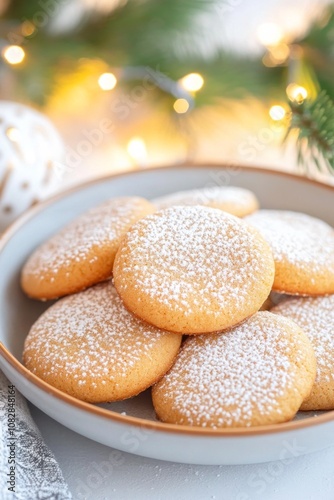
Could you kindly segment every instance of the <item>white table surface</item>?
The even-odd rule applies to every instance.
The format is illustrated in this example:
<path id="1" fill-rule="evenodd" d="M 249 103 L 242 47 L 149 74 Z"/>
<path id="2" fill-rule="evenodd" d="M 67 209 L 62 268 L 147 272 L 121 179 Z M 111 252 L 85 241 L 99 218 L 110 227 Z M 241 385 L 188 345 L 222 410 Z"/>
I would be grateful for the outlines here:
<path id="1" fill-rule="evenodd" d="M 117 451 L 83 437 L 71 431 L 30 405 L 32 414 L 44 438 L 59 462 L 74 499 L 101 500 L 204 500 L 208 499 L 231 500 L 334 500 L 334 447 L 306 456 L 296 458 L 288 465 L 281 462 L 275 462 L 264 464 L 236 466 L 203 466 L 178 464 L 149 459 Z"/>

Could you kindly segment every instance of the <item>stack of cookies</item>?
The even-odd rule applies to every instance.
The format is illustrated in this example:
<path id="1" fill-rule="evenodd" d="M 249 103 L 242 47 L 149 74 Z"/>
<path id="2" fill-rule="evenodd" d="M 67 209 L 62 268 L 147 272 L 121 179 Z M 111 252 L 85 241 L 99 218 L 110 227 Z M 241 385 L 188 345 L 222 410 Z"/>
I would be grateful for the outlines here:
<path id="1" fill-rule="evenodd" d="M 256 196 L 245 188 L 217 187 L 176 193 L 150 202 L 138 197 L 115 198 L 87 212 L 39 247 L 27 261 L 22 271 L 22 288 L 30 297 L 41 300 L 58 299 L 33 325 L 26 339 L 23 360 L 28 369 L 48 383 L 72 396 L 91 403 L 112 402 L 132 397 L 152 386 L 153 405 L 159 420 L 170 423 L 214 428 L 227 427 L 245 427 L 285 422 L 292 419 L 298 410 L 334 409 L 334 333 L 334 230 L 324 222 L 304 214 L 284 211 L 260 210 Z M 285 298 L 269 312 L 262 310 L 273 290 Z"/>

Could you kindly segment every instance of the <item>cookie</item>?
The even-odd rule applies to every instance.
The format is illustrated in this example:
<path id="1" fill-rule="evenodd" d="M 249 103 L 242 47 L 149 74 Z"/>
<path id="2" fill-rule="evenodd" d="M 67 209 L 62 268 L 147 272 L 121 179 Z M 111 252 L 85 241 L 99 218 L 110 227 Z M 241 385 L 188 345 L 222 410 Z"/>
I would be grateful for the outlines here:
<path id="1" fill-rule="evenodd" d="M 315 410 L 334 410 L 334 295 L 328 295 L 330 296 L 318 297 L 296 298 L 284 301 L 271 310 L 273 312 L 288 317 L 295 321 L 304 331 L 308 336 L 314 348 L 317 362 L 317 374 L 315 382 L 310 395 L 303 403 L 301 409 L 306 411 Z"/>
<path id="2" fill-rule="evenodd" d="M 170 368 L 180 347 L 181 336 L 160 330 L 149 325 L 132 316 L 123 306 L 111 282 L 107 282 L 59 300 L 44 313 L 31 328 L 24 345 L 23 360 L 26 367 L 44 381 L 66 393 L 79 399 L 93 403 L 116 401 L 134 396 L 152 385 Z"/>
<path id="3" fill-rule="evenodd" d="M 316 363 L 313 348 L 306 334 L 291 320 L 266 311 L 258 313 L 242 324 L 227 332 L 191 337 L 187 338 L 172 368 L 152 389 L 153 404 L 158 417 L 164 422 L 185 425 L 216 428 L 227 427 L 246 427 L 279 423 L 291 420 L 298 410 L 302 402 L 310 393 L 316 375 Z"/>
<path id="4" fill-rule="evenodd" d="M 135 197 L 124 197 L 110 200 L 92 209 L 76 219 L 46 242 L 36 249 L 23 267 L 21 281 L 23 290 L 31 297 L 39 299 L 52 299 L 77 292 L 106 279 L 111 276 L 114 259 L 121 239 L 131 225 L 143 217 L 155 211 L 154 206 L 144 199 Z"/>
<path id="5" fill-rule="evenodd" d="M 152 202 L 158 209 L 163 209 L 177 205 L 201 205 L 220 209 L 239 217 L 243 217 L 256 211 L 259 207 L 259 203 L 254 193 L 246 189 L 235 187 L 226 186 L 222 187 L 217 186 L 177 192 L 154 199 Z"/>
<path id="6" fill-rule="evenodd" d="M 262 210 L 245 218 L 245 220 L 254 227 L 258 229 L 271 246 L 274 255 L 276 270 L 273 288 L 276 292 L 300 295 L 321 295 L 334 293 L 334 231 L 332 227 L 319 219 L 297 212 L 271 210 Z"/>
<path id="7" fill-rule="evenodd" d="M 115 286 L 126 307 L 140 318 L 156 326 L 170 331 L 188 334 L 208 333 L 228 328 L 235 325 L 258 311 L 270 293 L 274 275 L 274 263 L 270 248 L 259 233 L 241 220 L 218 209 L 199 206 L 176 206 L 155 213 L 136 223 L 125 236 L 116 255 L 113 271 Z"/>

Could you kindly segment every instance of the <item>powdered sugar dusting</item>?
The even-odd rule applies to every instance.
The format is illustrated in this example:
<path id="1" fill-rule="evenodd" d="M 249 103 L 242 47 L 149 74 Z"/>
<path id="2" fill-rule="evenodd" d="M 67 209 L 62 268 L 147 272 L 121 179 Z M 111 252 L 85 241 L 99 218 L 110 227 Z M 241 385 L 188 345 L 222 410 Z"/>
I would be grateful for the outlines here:
<path id="1" fill-rule="evenodd" d="M 261 210 L 245 218 L 246 221 L 259 230 L 271 246 L 274 254 L 275 261 L 280 262 L 287 260 L 302 269 L 308 270 L 311 265 L 314 272 L 328 266 L 334 269 L 334 232 L 332 227 L 320 220 L 302 213 L 286 211 L 266 210 Z"/>
<path id="2" fill-rule="evenodd" d="M 145 359 L 150 361 L 152 351 L 158 344 L 162 337 L 171 334 L 144 323 L 133 316 L 124 308 L 113 286 L 108 282 L 96 286 L 79 293 L 60 300 L 45 312 L 33 326 L 25 342 L 25 361 L 34 373 L 36 369 L 32 368 L 30 363 L 36 364 L 35 356 L 31 358 L 33 350 L 38 352 L 38 366 L 42 366 L 46 377 L 51 375 L 76 379 L 79 385 L 89 385 L 94 388 L 98 388 L 100 384 L 108 383 L 115 378 L 126 377 L 129 369 Z"/>
<path id="3" fill-rule="evenodd" d="M 190 337 L 184 344 L 173 367 L 155 388 L 157 397 L 164 397 L 180 417 L 179 424 L 185 423 L 205 427 L 250 426 L 255 415 L 270 415 L 275 411 L 280 414 L 280 398 L 293 394 L 297 375 L 295 363 L 304 361 L 305 356 L 301 339 L 296 335 L 292 343 L 292 336 L 288 333 L 291 328 L 291 322 L 282 317 L 278 322 L 273 315 L 267 312 L 260 312 L 241 325 L 226 333 Z M 296 356 L 292 361 L 291 357 L 292 346 L 296 349 Z"/>
<path id="4" fill-rule="evenodd" d="M 130 264 L 122 266 L 122 274 L 117 287 L 121 294 L 127 287 L 128 277 L 133 280 L 134 287 L 156 302 L 166 305 L 175 311 L 181 311 L 186 316 L 201 310 L 206 314 L 221 315 L 221 309 L 232 310 L 250 300 L 250 290 L 259 290 L 264 275 L 273 272 L 273 263 L 271 253 L 257 233 L 249 230 L 248 225 L 235 217 L 217 209 L 197 206 L 191 207 L 182 207 L 178 206 L 161 211 L 147 217 L 135 225 L 127 235 L 125 241 L 128 251 Z"/>
<path id="5" fill-rule="evenodd" d="M 189 206 L 194 205 L 200 205 L 211 206 L 222 209 L 227 211 L 231 210 L 231 214 L 239 211 L 249 213 L 259 205 L 255 196 L 251 191 L 242 188 L 227 186 L 222 187 L 218 186 L 213 187 L 205 187 L 201 189 L 197 189 L 177 192 L 168 195 L 153 199 L 152 202 L 158 209 L 162 209 L 177 205 L 185 205 Z"/>
<path id="6" fill-rule="evenodd" d="M 61 268 L 70 268 L 74 261 L 79 263 L 87 259 L 87 256 L 91 256 L 92 250 L 96 249 L 96 255 L 90 258 L 91 263 L 97 261 L 100 248 L 119 240 L 126 230 L 139 218 L 136 213 L 143 213 L 143 202 L 147 203 L 144 199 L 133 197 L 125 197 L 112 199 L 90 210 L 76 219 L 36 250 L 26 264 L 25 271 L 33 275 L 39 275 L 42 280 L 45 273 L 57 275 Z"/>
<path id="7" fill-rule="evenodd" d="M 329 382 L 334 380 L 334 295 L 314 298 L 312 297 L 287 300 L 275 307 L 272 312 L 283 315 L 292 319 L 300 326 L 309 337 L 315 351 L 317 363 L 317 375 L 316 382 L 321 383 L 322 381 Z"/>

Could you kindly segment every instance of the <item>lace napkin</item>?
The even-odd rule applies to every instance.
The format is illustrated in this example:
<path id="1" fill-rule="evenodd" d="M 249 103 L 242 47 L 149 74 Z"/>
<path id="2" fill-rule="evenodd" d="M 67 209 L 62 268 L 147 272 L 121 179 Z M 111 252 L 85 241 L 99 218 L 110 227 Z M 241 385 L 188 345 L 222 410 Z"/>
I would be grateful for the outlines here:
<path id="1" fill-rule="evenodd" d="M 45 443 L 38 429 L 31 416 L 26 402 L 24 398 L 0 371 L 0 500 L 66 500 L 72 498 L 55 457 Z"/>

